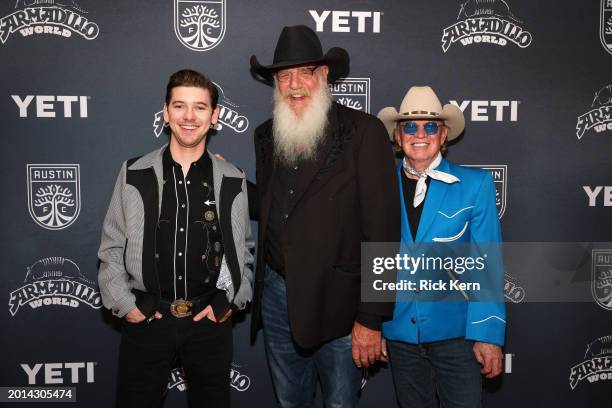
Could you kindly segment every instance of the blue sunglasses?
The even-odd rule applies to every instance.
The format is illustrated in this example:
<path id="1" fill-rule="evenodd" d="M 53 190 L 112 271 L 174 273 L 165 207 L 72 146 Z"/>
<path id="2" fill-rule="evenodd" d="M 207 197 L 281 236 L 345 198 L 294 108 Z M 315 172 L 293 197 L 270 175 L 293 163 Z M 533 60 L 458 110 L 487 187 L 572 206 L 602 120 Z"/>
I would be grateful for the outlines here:
<path id="1" fill-rule="evenodd" d="M 416 134 L 420 125 L 414 121 L 409 121 L 404 123 L 402 127 L 404 133 L 412 136 Z M 432 121 L 424 123 L 423 128 L 425 132 L 428 136 L 436 135 L 439 129 L 439 125 L 438 122 Z"/>

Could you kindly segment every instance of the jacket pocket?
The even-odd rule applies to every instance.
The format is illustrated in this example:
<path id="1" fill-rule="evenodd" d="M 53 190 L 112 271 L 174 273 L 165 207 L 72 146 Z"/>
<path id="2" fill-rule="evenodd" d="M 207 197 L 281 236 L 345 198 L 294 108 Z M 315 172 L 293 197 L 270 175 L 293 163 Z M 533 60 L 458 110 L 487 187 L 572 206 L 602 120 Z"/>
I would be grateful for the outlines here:
<path id="1" fill-rule="evenodd" d="M 455 241 L 462 237 L 465 233 L 467 230 L 469 225 L 469 221 L 465 221 L 463 227 L 457 234 L 445 237 L 434 237 L 432 240 L 435 242 L 450 242 Z"/>
<path id="2" fill-rule="evenodd" d="M 342 265 L 338 266 L 334 266 L 329 272 L 327 296 L 327 311 L 333 314 L 335 320 L 339 322 L 346 322 L 354 320 L 360 299 L 360 286 L 361 278 L 359 265 Z"/>

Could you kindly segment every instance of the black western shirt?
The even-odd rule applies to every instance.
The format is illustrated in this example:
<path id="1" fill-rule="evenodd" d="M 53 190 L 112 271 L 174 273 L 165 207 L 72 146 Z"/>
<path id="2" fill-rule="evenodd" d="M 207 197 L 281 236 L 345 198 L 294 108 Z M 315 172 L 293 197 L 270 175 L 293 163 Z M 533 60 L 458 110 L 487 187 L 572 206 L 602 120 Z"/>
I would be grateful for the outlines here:
<path id="1" fill-rule="evenodd" d="M 188 173 L 184 176 L 181 165 L 173 160 L 168 146 L 163 155 L 163 184 L 161 213 L 157 228 L 156 245 L 156 255 L 161 288 L 161 298 L 171 301 L 181 299 L 189 300 L 213 292 L 214 298 L 226 308 L 228 304 L 224 291 L 216 288 L 216 283 L 219 275 L 223 254 L 223 248 L 214 192 L 212 161 L 206 152 L 196 161 L 191 164 Z"/>
<path id="2" fill-rule="evenodd" d="M 415 242 L 422 213 L 424 207 L 425 199 L 415 208 L 413 205 L 413 201 L 416 193 L 416 188 L 418 180 L 414 179 L 408 178 L 404 171 L 402 171 L 402 191 L 404 199 L 405 209 L 413 239 Z M 426 180 L 426 186 L 429 188 L 431 178 L 429 176 Z"/>
<path id="3" fill-rule="evenodd" d="M 283 275 L 286 275 L 283 251 L 284 231 L 289 209 L 295 196 L 295 191 L 301 165 L 299 164 L 288 166 L 277 163 L 274 179 L 272 182 L 272 195 L 267 234 L 267 244 L 266 263 L 273 269 Z"/>

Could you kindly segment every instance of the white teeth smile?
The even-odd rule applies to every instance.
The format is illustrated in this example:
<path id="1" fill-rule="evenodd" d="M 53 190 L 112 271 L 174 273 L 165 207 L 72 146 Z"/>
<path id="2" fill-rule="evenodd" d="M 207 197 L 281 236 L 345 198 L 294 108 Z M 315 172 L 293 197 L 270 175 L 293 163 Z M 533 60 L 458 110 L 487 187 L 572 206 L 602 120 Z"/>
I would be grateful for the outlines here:
<path id="1" fill-rule="evenodd" d="M 426 143 L 415 143 L 413 144 L 412 145 L 412 146 L 417 147 L 424 147 L 429 145 Z"/>
<path id="2" fill-rule="evenodd" d="M 184 129 L 191 130 L 197 129 L 197 126 L 191 125 L 181 125 L 180 127 Z"/>

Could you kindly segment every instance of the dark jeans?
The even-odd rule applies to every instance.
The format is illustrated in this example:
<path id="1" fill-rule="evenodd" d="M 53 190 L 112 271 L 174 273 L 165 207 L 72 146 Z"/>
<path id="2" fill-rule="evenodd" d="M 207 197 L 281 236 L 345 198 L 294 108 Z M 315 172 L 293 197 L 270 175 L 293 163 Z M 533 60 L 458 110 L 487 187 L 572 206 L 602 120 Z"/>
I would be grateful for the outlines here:
<path id="1" fill-rule="evenodd" d="M 267 358 L 279 406 L 284 408 L 313 407 L 316 389 L 317 375 L 320 380 L 324 403 L 326 408 L 350 408 L 358 406 L 361 383 L 361 371 L 353 364 L 350 335 L 330 341 L 319 347 L 312 349 L 303 349 L 295 343 L 291 335 L 288 317 L 286 288 L 284 279 L 271 269 L 266 266 L 261 310 L 263 323 L 264 341 Z"/>
<path id="2" fill-rule="evenodd" d="M 441 408 L 477 408 L 481 406 L 482 379 L 479 366 L 472 351 L 473 342 L 461 338 L 415 345 L 397 341 L 387 341 L 391 367 L 397 397 L 400 407 L 419 408 L 432 408 L 437 406 L 435 394 L 437 393 Z"/>
<path id="3" fill-rule="evenodd" d="M 169 375 L 174 363 L 178 360 L 183 368 L 188 388 L 187 393 L 189 407 L 230 407 L 229 377 L 233 352 L 231 320 L 221 323 L 215 323 L 206 318 L 194 323 L 192 317 L 176 318 L 165 312 L 163 318 L 136 324 L 123 321 L 119 361 L 119 377 L 117 406 L 122 408 L 143 407 L 161 407 L 168 383 Z"/>

